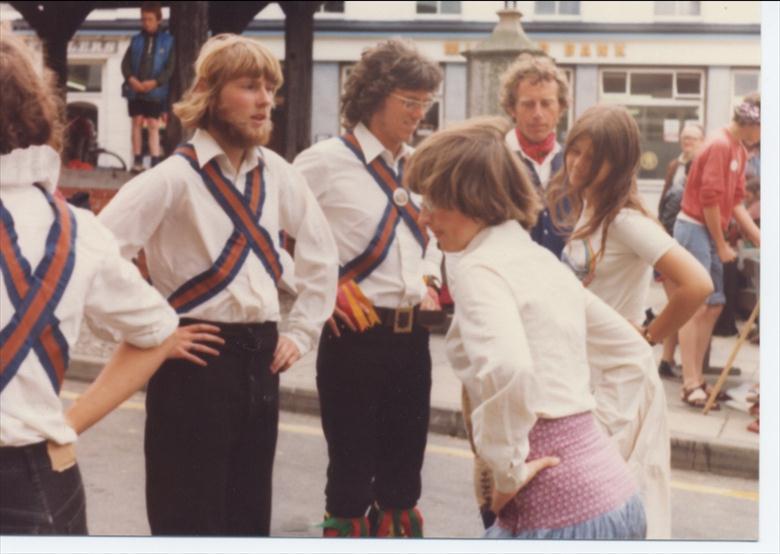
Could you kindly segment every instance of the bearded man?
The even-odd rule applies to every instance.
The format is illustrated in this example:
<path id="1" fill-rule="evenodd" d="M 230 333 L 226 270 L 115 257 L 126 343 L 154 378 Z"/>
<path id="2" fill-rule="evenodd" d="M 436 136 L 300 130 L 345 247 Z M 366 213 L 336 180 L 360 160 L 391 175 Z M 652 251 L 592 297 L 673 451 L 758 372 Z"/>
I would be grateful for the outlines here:
<path id="1" fill-rule="evenodd" d="M 220 355 L 203 368 L 183 360 L 163 365 L 147 388 L 145 443 L 147 510 L 152 534 L 199 535 L 268 535 L 270 528 L 272 468 L 277 436 L 279 375 L 316 344 L 322 327 L 334 310 L 337 278 L 337 252 L 327 221 L 302 176 L 282 158 L 264 147 L 271 133 L 270 110 L 283 78 L 278 60 L 259 42 L 226 33 L 206 41 L 196 62 L 194 85 L 173 108 L 185 128 L 196 130 L 191 140 L 162 163 L 127 183 L 99 217 L 116 234 L 123 256 L 131 258 L 144 248 L 152 282 L 185 321 L 208 321 L 220 327 L 225 343 Z M 282 281 L 296 288 L 297 296 L 281 333 L 276 329 L 280 316 L 278 289 Z M 282 229 L 296 240 L 295 267 L 284 264 L 278 238 Z"/>

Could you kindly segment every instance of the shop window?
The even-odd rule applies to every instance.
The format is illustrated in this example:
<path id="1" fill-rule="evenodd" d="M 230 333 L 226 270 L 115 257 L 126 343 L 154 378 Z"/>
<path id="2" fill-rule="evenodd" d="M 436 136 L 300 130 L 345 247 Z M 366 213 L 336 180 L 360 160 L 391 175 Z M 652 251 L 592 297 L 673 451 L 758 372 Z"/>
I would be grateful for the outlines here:
<path id="1" fill-rule="evenodd" d="M 457 15 L 462 13 L 461 1 L 445 1 L 423 0 L 416 2 L 416 13 L 422 15 L 433 15 L 437 14 L 446 15 Z"/>
<path id="2" fill-rule="evenodd" d="M 625 94 L 627 89 L 627 72 L 605 72 L 603 75 L 603 89 L 604 93 Z"/>
<path id="3" fill-rule="evenodd" d="M 656 1 L 654 4 L 654 11 L 655 15 L 664 16 L 699 16 L 701 13 L 701 2 L 697 1 Z"/>
<path id="4" fill-rule="evenodd" d="M 534 4 L 534 15 L 580 15 L 580 1 L 536 1 Z"/>
<path id="5" fill-rule="evenodd" d="M 750 93 L 760 91 L 760 72 L 755 68 L 750 70 L 738 70 L 733 72 L 732 87 L 732 93 L 731 112 L 739 104 L 743 101 L 744 96 Z"/>
<path id="6" fill-rule="evenodd" d="M 704 111 L 703 99 L 704 73 L 698 70 L 620 70 L 612 68 L 601 71 L 601 103 L 624 105 L 636 120 L 640 131 L 642 151 L 639 178 L 645 180 L 662 180 L 668 163 L 679 154 L 678 136 L 683 125 L 690 121 L 702 123 Z"/>
<path id="7" fill-rule="evenodd" d="M 72 63 L 68 65 L 67 92 L 101 92 L 102 88 L 102 64 Z"/>

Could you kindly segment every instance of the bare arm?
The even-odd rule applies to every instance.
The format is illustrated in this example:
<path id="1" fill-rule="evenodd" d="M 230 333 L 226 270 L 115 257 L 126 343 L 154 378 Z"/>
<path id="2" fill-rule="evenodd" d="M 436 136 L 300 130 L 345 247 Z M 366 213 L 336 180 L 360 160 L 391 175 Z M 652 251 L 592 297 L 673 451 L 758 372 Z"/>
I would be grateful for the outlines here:
<path id="1" fill-rule="evenodd" d="M 76 432 L 80 434 L 104 417 L 140 388 L 154 373 L 174 346 L 174 334 L 159 346 L 149 349 L 141 349 L 126 343 L 121 344 L 96 379 L 89 387 L 71 406 L 65 414 L 66 419 Z"/>
<path id="2" fill-rule="evenodd" d="M 760 246 L 760 230 L 753 220 L 745 206 L 739 203 L 733 210 L 733 215 L 741 230 L 748 240 L 757 246 Z"/>
<path id="3" fill-rule="evenodd" d="M 736 254 L 726 241 L 723 234 L 720 224 L 720 209 L 718 205 L 703 207 L 703 213 L 706 227 L 715 244 L 717 251 L 719 257 L 724 264 L 732 261 L 736 258 Z"/>
<path id="4" fill-rule="evenodd" d="M 219 332 L 219 328 L 209 324 L 194 324 L 180 327 L 160 345 L 154 348 L 142 349 L 125 342 L 121 343 L 95 380 L 88 388 L 71 406 L 65 414 L 66 420 L 79 435 L 111 412 L 148 381 L 166 358 L 182 358 L 202 366 L 208 365 L 197 354 L 219 355 L 218 351 L 204 343 L 224 344 L 224 340 L 213 333 Z"/>
<path id="5" fill-rule="evenodd" d="M 686 322 L 713 291 L 713 283 L 707 271 L 687 250 L 679 245 L 675 245 L 659 259 L 655 266 L 656 270 L 674 285 L 666 306 L 647 328 L 648 333 L 654 342 L 659 342 L 668 336 L 674 333 Z"/>

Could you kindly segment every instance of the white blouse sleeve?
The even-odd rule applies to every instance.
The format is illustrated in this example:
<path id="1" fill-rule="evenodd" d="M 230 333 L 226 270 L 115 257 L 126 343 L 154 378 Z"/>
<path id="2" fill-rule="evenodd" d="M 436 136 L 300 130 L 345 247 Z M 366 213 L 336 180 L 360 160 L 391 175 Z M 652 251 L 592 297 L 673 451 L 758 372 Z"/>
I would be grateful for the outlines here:
<path id="1" fill-rule="evenodd" d="M 633 448 L 633 442 L 641 422 L 639 415 L 645 400 L 645 395 L 648 384 L 648 371 L 655 372 L 652 349 L 632 325 L 594 294 L 586 289 L 585 293 L 587 328 L 587 345 L 593 391 L 597 404 L 595 415 L 610 436 L 614 438 L 622 454 L 627 457 Z"/>
<path id="2" fill-rule="evenodd" d="M 537 420 L 534 405 L 538 386 L 522 320 L 516 301 L 508 284 L 496 272 L 485 266 L 458 267 L 454 299 L 456 308 L 455 324 L 457 329 L 448 340 L 462 341 L 462 349 L 468 359 L 467 368 L 462 362 L 462 352 L 456 367 L 456 373 L 470 392 L 474 403 L 472 415 L 474 442 L 477 452 L 493 470 L 497 489 L 502 492 L 511 493 L 517 490 L 525 477 L 524 463 L 529 452 L 528 434 Z M 461 350 L 460 344 L 448 344 L 448 351 L 454 354 Z"/>
<path id="3" fill-rule="evenodd" d="M 112 234 L 91 215 L 87 214 L 79 218 L 79 234 L 89 238 L 80 254 L 95 256 L 97 269 L 87 290 L 85 305 L 85 317 L 92 330 L 100 337 L 116 341 L 126 341 L 139 348 L 151 348 L 159 345 L 175 331 L 179 323 L 178 316 L 159 292 L 145 281 L 134 264 L 123 258 Z"/>
<path id="4" fill-rule="evenodd" d="M 336 300 L 338 273 L 338 251 L 326 218 L 300 172 L 292 166 L 286 165 L 287 177 L 281 188 L 280 207 L 280 221 L 283 229 L 296 240 L 294 257 L 295 277 L 298 293 L 288 318 L 286 327 L 290 330 L 284 332 L 297 346 L 302 356 L 315 346 L 324 323 L 332 314 Z"/>

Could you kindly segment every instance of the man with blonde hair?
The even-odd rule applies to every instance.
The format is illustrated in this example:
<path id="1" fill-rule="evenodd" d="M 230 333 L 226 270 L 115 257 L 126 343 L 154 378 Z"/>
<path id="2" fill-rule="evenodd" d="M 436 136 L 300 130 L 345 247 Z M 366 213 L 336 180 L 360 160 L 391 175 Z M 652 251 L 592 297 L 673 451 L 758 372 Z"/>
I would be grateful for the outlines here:
<path id="1" fill-rule="evenodd" d="M 115 232 L 124 255 L 129 258 L 144 248 L 152 282 L 185 321 L 207 321 L 219 326 L 226 343 L 220 354 L 203 369 L 183 360 L 164 364 L 148 386 L 145 442 L 147 510 L 152 534 L 268 535 L 270 530 L 272 468 L 277 435 L 279 375 L 315 345 L 321 328 L 334 309 L 336 284 L 336 249 L 327 222 L 301 175 L 281 157 L 264 147 L 271 134 L 270 110 L 283 77 L 278 60 L 261 44 L 237 35 L 221 34 L 206 41 L 196 62 L 194 85 L 173 108 L 185 128 L 195 130 L 193 137 L 170 158 L 126 184 L 101 214 L 101 220 Z M 280 314 L 277 288 L 284 275 L 285 282 L 295 285 L 298 293 L 282 333 L 276 329 Z M 294 276 L 285 271 L 279 244 L 280 229 L 296 239 Z"/>

